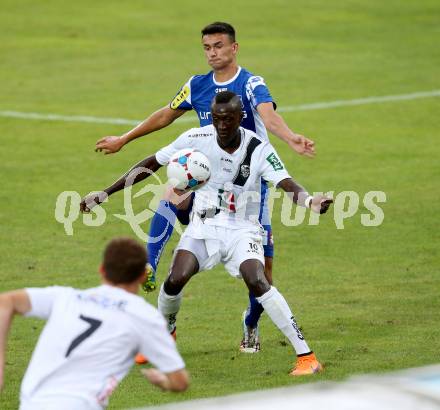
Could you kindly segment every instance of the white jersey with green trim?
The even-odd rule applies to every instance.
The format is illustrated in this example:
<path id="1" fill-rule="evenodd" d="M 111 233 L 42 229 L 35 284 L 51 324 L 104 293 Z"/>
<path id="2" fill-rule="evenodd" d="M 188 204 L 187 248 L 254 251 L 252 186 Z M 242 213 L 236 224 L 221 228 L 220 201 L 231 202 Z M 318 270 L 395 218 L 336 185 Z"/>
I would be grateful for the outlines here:
<path id="1" fill-rule="evenodd" d="M 217 142 L 217 134 L 213 125 L 191 129 L 183 133 L 172 143 L 156 153 L 156 160 L 164 166 L 177 151 L 187 148 L 193 148 L 205 154 L 210 161 L 211 169 L 211 176 L 207 183 L 195 192 L 192 218 L 200 218 L 204 224 L 222 226 L 226 226 L 233 229 L 259 225 L 258 219 L 260 211 L 261 178 L 271 182 L 276 186 L 282 180 L 290 177 L 274 148 L 269 142 L 250 130 L 240 127 L 241 142 L 239 147 L 231 154 L 223 150 Z"/>

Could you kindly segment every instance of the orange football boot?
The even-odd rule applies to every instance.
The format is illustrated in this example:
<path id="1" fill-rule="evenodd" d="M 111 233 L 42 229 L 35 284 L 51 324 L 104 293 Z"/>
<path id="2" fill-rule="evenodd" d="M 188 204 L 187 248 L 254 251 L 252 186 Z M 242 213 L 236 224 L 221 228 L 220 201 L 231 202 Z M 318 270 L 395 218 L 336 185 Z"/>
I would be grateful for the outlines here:
<path id="1" fill-rule="evenodd" d="M 297 357 L 297 360 L 295 366 L 289 374 L 292 376 L 299 376 L 315 374 L 323 371 L 323 367 L 316 357 L 312 351 L 311 353 L 306 355 Z"/>

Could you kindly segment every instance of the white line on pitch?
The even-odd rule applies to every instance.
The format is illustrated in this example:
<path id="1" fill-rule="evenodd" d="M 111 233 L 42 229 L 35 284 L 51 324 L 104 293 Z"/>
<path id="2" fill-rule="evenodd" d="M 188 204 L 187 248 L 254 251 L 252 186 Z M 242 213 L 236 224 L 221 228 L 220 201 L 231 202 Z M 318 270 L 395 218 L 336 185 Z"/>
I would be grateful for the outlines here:
<path id="1" fill-rule="evenodd" d="M 352 106 L 388 102 L 410 100 L 433 97 L 440 97 L 440 90 L 431 90 L 433 91 L 420 92 L 416 92 L 408 94 L 381 96 L 375 96 L 349 100 L 339 100 L 327 102 L 321 102 L 281 107 L 277 111 L 283 112 L 304 111 L 308 110 L 325 109 L 344 106 Z"/>
<path id="2" fill-rule="evenodd" d="M 320 102 L 288 106 L 278 107 L 277 111 L 282 112 L 304 111 L 322 109 L 326 109 L 345 106 L 351 106 L 371 104 L 427 98 L 440 96 L 440 90 L 431 90 L 433 91 L 417 92 L 407 94 L 380 96 L 375 96 L 363 98 L 347 100 L 340 100 L 325 102 Z M 92 116 L 75 116 L 52 114 L 35 113 L 31 112 L 5 111 L 0 111 L 0 117 L 25 119 L 26 120 L 37 120 L 71 122 L 98 123 L 128 125 L 138 125 L 142 120 L 133 120 L 121 118 L 96 117 Z M 197 117 L 193 115 L 186 117 L 177 119 L 176 122 L 184 123 L 197 121 Z"/>

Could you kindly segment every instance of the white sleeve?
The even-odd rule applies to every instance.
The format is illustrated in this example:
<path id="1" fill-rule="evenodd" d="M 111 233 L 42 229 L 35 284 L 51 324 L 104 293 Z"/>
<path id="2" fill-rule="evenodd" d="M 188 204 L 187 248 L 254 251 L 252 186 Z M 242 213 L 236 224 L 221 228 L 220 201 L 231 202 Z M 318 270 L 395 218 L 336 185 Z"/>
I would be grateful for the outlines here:
<path id="1" fill-rule="evenodd" d="M 277 186 L 279 182 L 287 178 L 290 178 L 290 176 L 284 165 L 273 146 L 269 143 L 265 143 L 260 151 L 260 160 L 259 160 L 261 176 L 266 180 L 272 182 L 274 186 Z"/>
<path id="2" fill-rule="evenodd" d="M 37 317 L 43 319 L 48 319 L 52 311 L 52 308 L 57 297 L 62 293 L 63 287 L 55 286 L 50 287 L 42 288 L 26 288 L 25 290 L 29 297 L 31 304 L 31 309 L 24 316 Z"/>
<path id="3" fill-rule="evenodd" d="M 157 316 L 152 319 L 151 314 L 147 323 L 145 323 L 145 332 L 143 332 L 141 342 L 140 353 L 147 357 L 153 366 L 165 373 L 169 373 L 180 370 L 185 368 L 185 364 L 178 351 L 174 340 L 168 331 L 165 320 L 159 312 L 157 312 Z"/>
<path id="4" fill-rule="evenodd" d="M 167 146 L 159 150 L 155 155 L 157 161 L 162 165 L 166 165 L 174 153 L 182 149 L 192 147 L 194 142 L 194 138 L 190 138 L 188 137 L 193 129 L 187 131 L 182 134 L 175 140 Z"/>

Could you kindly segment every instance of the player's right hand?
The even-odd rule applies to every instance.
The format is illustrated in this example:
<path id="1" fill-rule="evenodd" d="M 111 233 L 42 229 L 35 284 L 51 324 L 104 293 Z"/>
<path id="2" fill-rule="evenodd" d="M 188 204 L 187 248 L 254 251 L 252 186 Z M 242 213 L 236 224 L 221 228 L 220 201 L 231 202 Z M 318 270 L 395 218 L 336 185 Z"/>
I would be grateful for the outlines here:
<path id="1" fill-rule="evenodd" d="M 92 208 L 104 202 L 108 197 L 107 193 L 103 191 L 99 191 L 101 192 L 94 192 L 90 193 L 83 198 L 80 203 L 80 211 L 83 213 L 89 213 Z"/>
<path id="2" fill-rule="evenodd" d="M 101 152 L 103 151 L 105 155 L 115 153 L 117 152 L 122 148 L 125 143 L 122 137 L 114 136 L 107 136 L 98 140 L 95 146 L 95 152 Z"/>

